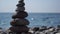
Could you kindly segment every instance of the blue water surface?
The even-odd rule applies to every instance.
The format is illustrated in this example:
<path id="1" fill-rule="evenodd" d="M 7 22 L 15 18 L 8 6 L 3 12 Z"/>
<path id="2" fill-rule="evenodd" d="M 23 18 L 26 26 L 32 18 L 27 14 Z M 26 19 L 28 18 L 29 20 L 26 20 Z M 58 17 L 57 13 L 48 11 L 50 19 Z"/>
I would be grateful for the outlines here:
<path id="1" fill-rule="evenodd" d="M 60 25 L 60 13 L 29 13 L 29 16 L 25 19 L 28 19 L 30 23 L 29 27 L 34 27 L 34 26 L 38 27 L 43 26 L 55 26 Z M 0 13 L 0 27 L 5 28 L 9 28 L 11 26 L 10 23 L 11 19 L 12 20 L 11 16 L 12 18 L 13 13 Z"/>

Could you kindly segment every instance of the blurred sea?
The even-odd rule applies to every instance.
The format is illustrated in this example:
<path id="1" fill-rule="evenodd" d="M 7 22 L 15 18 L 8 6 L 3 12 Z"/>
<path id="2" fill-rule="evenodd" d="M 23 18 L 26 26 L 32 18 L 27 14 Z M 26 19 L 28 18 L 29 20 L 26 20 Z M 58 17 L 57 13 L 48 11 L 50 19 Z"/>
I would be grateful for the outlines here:
<path id="1" fill-rule="evenodd" d="M 30 27 L 36 27 L 34 26 L 38 27 L 43 26 L 49 26 L 47 27 L 52 26 L 53 26 L 57 27 L 55 26 L 60 25 L 60 13 L 29 13 L 29 16 L 27 18 L 30 22 L 29 28 Z M 5 28 L 9 28 L 11 26 L 10 23 L 11 19 L 12 20 L 11 16 L 12 18 L 13 13 L 0 13 L 0 27 Z"/>

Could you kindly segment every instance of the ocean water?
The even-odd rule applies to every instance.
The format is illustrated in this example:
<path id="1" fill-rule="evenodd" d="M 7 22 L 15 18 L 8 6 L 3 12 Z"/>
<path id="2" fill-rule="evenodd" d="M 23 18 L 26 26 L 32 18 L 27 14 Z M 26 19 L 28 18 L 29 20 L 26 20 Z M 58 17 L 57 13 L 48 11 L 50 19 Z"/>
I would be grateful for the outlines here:
<path id="1" fill-rule="evenodd" d="M 47 27 L 52 26 L 53 26 L 57 27 L 55 26 L 60 25 L 60 13 L 29 13 L 29 16 L 25 19 L 28 19 L 30 23 L 29 27 L 36 27 L 34 26 L 38 27 L 43 26 L 49 26 Z M 11 19 L 12 20 L 11 16 L 12 18 L 13 13 L 0 13 L 0 27 L 5 28 L 9 28 L 11 26 L 10 23 Z"/>

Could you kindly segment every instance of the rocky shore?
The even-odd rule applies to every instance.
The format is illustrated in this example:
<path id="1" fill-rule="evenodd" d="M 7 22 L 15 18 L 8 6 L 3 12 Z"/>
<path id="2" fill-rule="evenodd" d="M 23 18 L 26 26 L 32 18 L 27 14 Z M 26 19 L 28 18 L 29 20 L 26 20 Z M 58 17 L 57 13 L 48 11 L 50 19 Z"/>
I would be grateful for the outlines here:
<path id="1" fill-rule="evenodd" d="M 29 28 L 29 32 L 31 32 L 27 34 L 60 34 L 60 25 L 56 26 L 58 27 L 52 27 L 54 26 L 49 27 L 45 26 L 38 27 L 34 27 L 32 28 L 33 27 Z M 2 28 L 0 28 L 0 34 L 16 34 L 16 33 L 11 31 L 8 29 L 5 31 L 2 30 Z M 20 34 L 26 34 L 24 32 Z"/>
<path id="2" fill-rule="evenodd" d="M 48 27 L 45 26 L 39 27 L 30 28 L 29 32 L 31 32 L 33 34 L 60 34 L 60 25 L 56 26 L 58 27 L 52 27 L 54 26 Z"/>

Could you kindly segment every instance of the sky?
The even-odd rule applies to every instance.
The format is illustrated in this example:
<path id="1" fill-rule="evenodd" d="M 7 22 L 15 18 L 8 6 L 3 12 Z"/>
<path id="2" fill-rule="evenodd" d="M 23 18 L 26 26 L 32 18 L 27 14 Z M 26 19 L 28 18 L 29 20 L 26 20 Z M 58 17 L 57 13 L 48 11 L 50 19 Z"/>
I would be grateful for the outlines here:
<path id="1" fill-rule="evenodd" d="M 60 0 L 27 0 L 23 1 L 25 2 L 25 11 L 29 13 L 60 13 Z M 17 5 L 19 0 L 0 0 L 0 13 L 3 12 L 3 13 L 6 12 L 12 13 L 15 12 L 16 8 L 17 8 L 16 5 Z"/>

